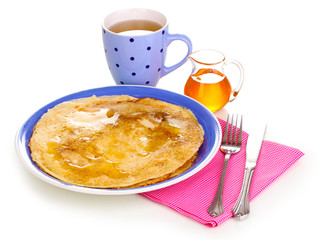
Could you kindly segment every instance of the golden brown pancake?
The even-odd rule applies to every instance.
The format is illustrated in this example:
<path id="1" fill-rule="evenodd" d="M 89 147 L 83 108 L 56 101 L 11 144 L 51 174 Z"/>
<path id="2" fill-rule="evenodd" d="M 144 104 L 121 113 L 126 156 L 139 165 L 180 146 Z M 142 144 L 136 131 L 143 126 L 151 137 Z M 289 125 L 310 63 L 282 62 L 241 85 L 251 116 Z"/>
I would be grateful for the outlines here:
<path id="1" fill-rule="evenodd" d="M 76 185 L 99 188 L 124 188 L 142 186 L 156 183 L 181 174 L 191 166 L 203 141 L 204 132 L 191 111 L 182 107 L 151 98 L 135 98 L 128 95 L 99 97 L 94 96 L 66 102 L 57 105 L 42 116 L 36 125 L 29 144 L 32 158 L 42 170 L 62 181 Z"/>

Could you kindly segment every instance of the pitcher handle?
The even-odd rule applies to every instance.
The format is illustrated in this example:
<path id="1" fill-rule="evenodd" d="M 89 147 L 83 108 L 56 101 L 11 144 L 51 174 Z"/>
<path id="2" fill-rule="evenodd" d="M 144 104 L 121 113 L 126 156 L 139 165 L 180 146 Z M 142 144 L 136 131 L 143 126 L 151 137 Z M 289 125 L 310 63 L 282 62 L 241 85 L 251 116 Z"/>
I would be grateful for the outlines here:
<path id="1" fill-rule="evenodd" d="M 225 71 L 224 67 L 228 65 L 229 64 L 234 64 L 239 69 L 240 73 L 239 81 L 237 85 L 233 90 L 230 97 L 229 102 L 230 102 L 234 101 L 238 94 L 242 86 L 244 79 L 244 71 L 243 67 L 240 62 L 239 62 L 235 60 L 227 60 L 223 65 L 223 72 L 225 72 Z"/>
<path id="2" fill-rule="evenodd" d="M 187 61 L 187 57 L 189 56 L 192 51 L 192 45 L 191 41 L 187 36 L 180 34 L 167 34 L 167 46 L 169 46 L 172 42 L 176 40 L 180 40 L 186 43 L 187 47 L 188 47 L 188 51 L 185 57 L 179 62 L 169 67 L 166 67 L 163 62 L 163 69 L 161 72 L 161 77 L 165 76 L 166 75 L 176 69 L 182 65 Z"/>

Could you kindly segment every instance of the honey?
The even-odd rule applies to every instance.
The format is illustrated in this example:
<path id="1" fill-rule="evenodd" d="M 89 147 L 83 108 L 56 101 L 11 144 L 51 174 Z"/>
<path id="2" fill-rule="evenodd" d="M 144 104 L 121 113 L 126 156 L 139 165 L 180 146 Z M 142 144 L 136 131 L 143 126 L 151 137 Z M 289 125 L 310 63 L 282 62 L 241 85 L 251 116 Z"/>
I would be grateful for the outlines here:
<path id="1" fill-rule="evenodd" d="M 125 175 L 131 174 L 121 167 L 121 161 L 134 155 L 145 158 L 157 150 L 162 146 L 169 141 L 175 141 L 181 138 L 179 128 L 170 124 L 169 118 L 165 117 L 165 112 L 158 112 L 155 114 L 151 112 L 136 112 L 129 114 L 122 115 L 114 110 L 106 108 L 95 109 L 87 111 L 86 109 L 69 114 L 65 117 L 66 121 L 63 134 L 70 137 L 63 137 L 68 140 L 63 142 L 56 138 L 47 143 L 47 152 L 52 155 L 55 160 L 61 163 L 62 168 L 68 171 L 71 170 L 75 173 L 76 178 L 89 181 L 88 176 L 95 178 L 101 175 L 106 175 L 111 178 L 121 178 Z M 125 142 L 127 138 L 122 139 L 120 132 L 130 136 L 130 142 L 136 142 L 137 145 L 132 146 Z M 83 137 L 83 132 L 92 131 L 90 136 L 86 134 Z"/>
<path id="2" fill-rule="evenodd" d="M 227 60 L 223 53 L 219 52 L 220 51 L 206 49 L 197 51 L 191 54 L 188 58 L 191 62 L 193 66 L 192 72 L 187 81 L 184 88 L 184 94 L 198 101 L 204 105 L 210 110 L 214 112 L 219 110 L 225 106 L 228 102 L 232 102 L 237 96 L 243 83 L 244 71 L 242 66 L 238 61 L 229 59 Z M 229 76 L 230 70 L 237 70 L 239 78 L 238 77 L 237 86 L 232 87 L 226 75 Z M 232 65 L 232 69 L 228 67 Z"/>
<path id="3" fill-rule="evenodd" d="M 200 102 L 212 111 L 216 111 L 224 107 L 228 103 L 230 94 L 232 93 L 232 88 L 227 77 L 216 69 L 207 68 L 203 68 L 194 74 L 190 76 L 186 83 L 184 91 L 185 95 L 189 96 L 196 100 Z"/>

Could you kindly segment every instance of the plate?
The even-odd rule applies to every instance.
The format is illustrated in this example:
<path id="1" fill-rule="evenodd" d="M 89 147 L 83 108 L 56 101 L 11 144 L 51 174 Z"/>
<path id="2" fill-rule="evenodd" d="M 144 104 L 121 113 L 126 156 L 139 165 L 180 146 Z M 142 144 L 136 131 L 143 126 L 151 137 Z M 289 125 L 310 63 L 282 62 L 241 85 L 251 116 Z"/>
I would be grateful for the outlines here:
<path id="1" fill-rule="evenodd" d="M 151 191 L 172 185 L 184 180 L 195 174 L 208 164 L 218 151 L 221 140 L 221 129 L 218 121 L 211 111 L 198 102 L 186 96 L 166 90 L 153 87 L 139 86 L 109 86 L 111 87 L 95 88 L 71 94 L 58 99 L 48 104 L 40 109 L 27 119 L 18 131 L 16 138 L 16 149 L 19 156 L 23 163 L 32 174 L 44 181 L 59 187 L 73 191 L 91 194 L 108 195 L 114 195 L 133 194 Z M 93 95 L 99 96 L 112 95 L 128 95 L 139 98 L 146 97 L 151 97 L 177 105 L 184 106 L 192 111 L 203 128 L 205 134 L 203 143 L 200 148 L 196 159 L 191 167 L 186 171 L 180 175 L 162 182 L 147 186 L 134 188 L 122 189 L 107 189 L 93 188 L 78 186 L 61 181 L 42 171 L 32 159 L 28 145 L 35 125 L 41 117 L 47 110 L 52 108 L 56 105 L 65 101 L 92 96 Z"/>

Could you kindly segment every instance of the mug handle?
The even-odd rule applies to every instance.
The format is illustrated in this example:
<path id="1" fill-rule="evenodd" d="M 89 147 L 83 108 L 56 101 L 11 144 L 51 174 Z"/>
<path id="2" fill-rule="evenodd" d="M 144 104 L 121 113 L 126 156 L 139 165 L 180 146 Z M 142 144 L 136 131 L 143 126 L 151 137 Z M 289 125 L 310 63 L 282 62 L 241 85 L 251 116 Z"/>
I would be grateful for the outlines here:
<path id="1" fill-rule="evenodd" d="M 228 65 L 228 64 L 232 64 L 236 66 L 239 69 L 240 73 L 239 81 L 237 85 L 233 90 L 230 97 L 229 102 L 230 102 L 234 101 L 238 94 L 242 86 L 244 79 L 244 71 L 243 67 L 240 62 L 239 62 L 235 60 L 226 60 L 222 67 L 224 73 L 225 71 L 224 67 Z"/>
<path id="2" fill-rule="evenodd" d="M 186 43 L 187 47 L 188 47 L 188 51 L 186 55 L 181 61 L 176 64 L 169 67 L 166 67 L 163 63 L 163 69 L 161 72 L 161 77 L 162 77 L 173 71 L 182 65 L 187 61 L 187 57 L 189 56 L 192 51 L 192 45 L 191 41 L 187 36 L 180 34 L 167 34 L 166 38 L 167 40 L 167 45 L 165 46 L 169 46 L 172 42 L 176 40 L 180 40 Z"/>

